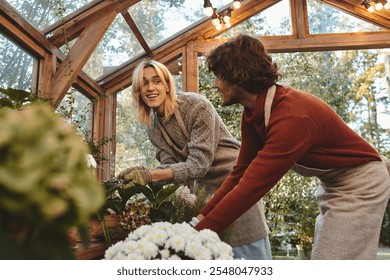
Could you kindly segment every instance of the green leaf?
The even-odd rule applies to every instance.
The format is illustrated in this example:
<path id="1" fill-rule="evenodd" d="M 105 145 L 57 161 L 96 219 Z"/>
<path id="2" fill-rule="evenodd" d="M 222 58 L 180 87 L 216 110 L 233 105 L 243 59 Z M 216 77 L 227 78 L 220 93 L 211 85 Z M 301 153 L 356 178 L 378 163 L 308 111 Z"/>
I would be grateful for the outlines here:
<path id="1" fill-rule="evenodd" d="M 177 210 L 177 208 L 173 205 L 172 201 L 163 201 L 158 209 L 158 210 L 164 213 L 165 215 L 169 217 L 173 217 L 175 214 Z"/>
<path id="2" fill-rule="evenodd" d="M 149 183 L 148 186 L 153 192 L 154 196 L 156 197 L 158 192 L 167 184 L 164 182 L 156 182 L 154 183 Z"/>
<path id="3" fill-rule="evenodd" d="M 167 186 L 166 186 L 161 190 L 157 193 L 155 204 L 154 204 L 157 209 L 160 207 L 161 203 L 168 199 L 180 186 L 181 185 L 176 184 L 172 184 Z"/>

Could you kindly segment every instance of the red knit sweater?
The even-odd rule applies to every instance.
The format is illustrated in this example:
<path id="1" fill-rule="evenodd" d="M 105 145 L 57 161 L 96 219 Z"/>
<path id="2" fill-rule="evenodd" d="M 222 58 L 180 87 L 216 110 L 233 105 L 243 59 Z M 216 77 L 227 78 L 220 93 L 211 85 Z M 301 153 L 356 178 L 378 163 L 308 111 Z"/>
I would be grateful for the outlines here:
<path id="1" fill-rule="evenodd" d="M 241 147 L 237 163 L 229 177 L 225 181 L 208 204 L 199 212 L 206 217 L 195 227 L 199 230 L 206 228 L 219 232 L 223 230 L 265 195 L 283 176 L 296 162 L 308 167 L 323 169 L 336 169 L 352 167 L 372 161 L 381 161 L 380 157 L 375 149 L 344 122 L 331 107 L 321 100 L 313 95 L 290 88 L 278 85 L 272 107 L 271 116 L 266 129 L 264 122 L 264 108 L 266 92 L 262 92 L 258 96 L 254 110 L 244 109 L 241 125 Z"/>

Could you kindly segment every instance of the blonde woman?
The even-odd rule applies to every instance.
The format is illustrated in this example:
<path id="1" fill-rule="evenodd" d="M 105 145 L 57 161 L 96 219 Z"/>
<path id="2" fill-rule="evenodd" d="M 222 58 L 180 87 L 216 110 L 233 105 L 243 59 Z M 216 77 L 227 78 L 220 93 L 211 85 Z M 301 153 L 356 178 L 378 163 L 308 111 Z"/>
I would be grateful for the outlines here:
<path id="1" fill-rule="evenodd" d="M 148 127 L 148 135 L 157 150 L 156 157 L 160 164 L 156 169 L 148 169 L 144 167 L 131 167 L 121 172 L 118 177 L 128 184 L 136 183 L 145 185 L 151 182 L 168 181 L 195 187 L 205 186 L 208 194 L 213 194 L 220 186 L 230 173 L 236 161 L 241 144 L 231 135 L 213 106 L 205 97 L 195 93 L 176 93 L 172 75 L 164 65 L 154 60 L 147 60 L 140 63 L 134 71 L 132 90 L 133 100 L 137 110 L 139 121 Z M 232 246 L 236 258 L 253 259 L 271 259 L 271 253 L 268 236 L 268 228 L 265 221 L 263 206 L 260 202 L 255 204 L 234 223 L 231 234 L 225 241 Z"/>

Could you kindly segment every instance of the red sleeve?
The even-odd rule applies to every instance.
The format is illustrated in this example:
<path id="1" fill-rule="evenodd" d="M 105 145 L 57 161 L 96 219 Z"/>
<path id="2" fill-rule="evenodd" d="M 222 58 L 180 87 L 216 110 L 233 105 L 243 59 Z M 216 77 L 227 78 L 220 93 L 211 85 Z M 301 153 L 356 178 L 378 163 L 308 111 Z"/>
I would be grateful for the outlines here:
<path id="1" fill-rule="evenodd" d="M 259 136 L 255 137 L 250 133 L 242 132 L 243 138 L 240 153 L 240 162 L 244 162 L 249 161 L 255 151 L 256 155 L 251 162 L 236 185 L 231 186 L 238 181 L 231 178 L 235 174 L 232 174 L 217 192 L 214 197 L 210 202 L 211 205 L 206 205 L 204 209 L 209 210 L 202 213 L 206 213 L 205 217 L 196 227 L 197 230 L 208 228 L 214 231 L 219 232 L 223 230 L 263 197 L 283 176 L 293 165 L 297 161 L 308 151 L 315 141 L 315 134 L 316 129 L 311 121 L 306 117 L 293 117 L 278 118 L 268 128 L 266 143 L 262 149 L 253 151 L 249 150 L 255 148 L 256 139 L 260 141 Z"/>

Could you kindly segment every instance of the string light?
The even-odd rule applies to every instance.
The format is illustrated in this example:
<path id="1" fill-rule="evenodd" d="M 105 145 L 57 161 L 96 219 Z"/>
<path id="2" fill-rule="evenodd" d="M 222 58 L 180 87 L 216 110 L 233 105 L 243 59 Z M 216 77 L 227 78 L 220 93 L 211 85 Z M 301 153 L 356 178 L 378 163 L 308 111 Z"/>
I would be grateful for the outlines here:
<path id="1" fill-rule="evenodd" d="M 211 3 L 210 0 L 205 0 L 204 3 L 203 8 L 204 6 L 204 13 L 207 17 L 211 17 L 212 16 L 214 11 Z"/>
<path id="2" fill-rule="evenodd" d="M 360 3 L 367 9 L 367 11 L 371 13 L 375 11 L 375 10 L 379 11 L 383 9 L 389 10 L 390 8 L 390 4 L 389 0 L 364 0 Z"/>
<path id="3" fill-rule="evenodd" d="M 211 17 L 211 21 L 217 30 L 221 30 L 224 25 L 227 29 L 231 27 L 231 22 L 230 22 L 233 10 L 238 10 L 241 6 L 241 2 L 244 0 L 237 0 L 233 1 L 231 6 L 220 15 L 217 13 L 217 9 L 213 7 L 210 0 L 204 0 L 204 4 L 203 6 L 204 10 L 204 14 L 208 17 Z"/>
<path id="4" fill-rule="evenodd" d="M 239 9 L 241 6 L 241 1 L 233 1 L 232 7 L 235 9 Z"/>

